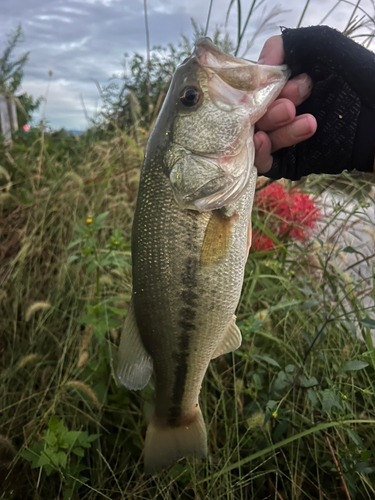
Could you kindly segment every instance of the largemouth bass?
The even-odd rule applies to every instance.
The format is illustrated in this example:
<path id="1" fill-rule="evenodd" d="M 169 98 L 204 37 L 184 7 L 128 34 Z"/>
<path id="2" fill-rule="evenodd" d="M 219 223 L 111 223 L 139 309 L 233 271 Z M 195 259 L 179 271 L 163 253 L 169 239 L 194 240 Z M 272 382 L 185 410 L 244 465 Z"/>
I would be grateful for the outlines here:
<path id="1" fill-rule="evenodd" d="M 174 76 L 164 103 L 147 145 L 140 181 L 132 232 L 133 293 L 120 343 L 117 376 L 128 389 L 138 390 L 146 386 L 153 372 L 155 380 L 155 409 L 146 433 L 144 456 L 146 474 L 154 473 L 183 456 L 205 456 L 207 448 L 205 427 L 198 399 L 202 381 L 211 359 L 239 348 L 242 339 L 234 315 L 240 296 L 245 266 L 251 241 L 250 219 L 257 175 L 254 164 L 253 124 L 261 117 L 287 81 L 289 74 L 287 67 L 262 66 L 224 54 L 206 37 L 197 42 L 194 53 L 180 65 Z"/>

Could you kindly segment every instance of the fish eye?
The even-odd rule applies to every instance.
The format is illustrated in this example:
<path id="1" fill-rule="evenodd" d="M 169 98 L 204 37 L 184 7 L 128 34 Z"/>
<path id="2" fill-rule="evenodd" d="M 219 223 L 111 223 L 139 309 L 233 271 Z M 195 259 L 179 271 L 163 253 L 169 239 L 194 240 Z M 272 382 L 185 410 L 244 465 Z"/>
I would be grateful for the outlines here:
<path id="1" fill-rule="evenodd" d="M 199 90 L 195 87 L 191 86 L 187 86 L 189 87 L 184 88 L 182 92 L 181 91 L 180 99 L 183 105 L 187 107 L 192 107 L 197 104 L 200 98 L 200 94 Z"/>

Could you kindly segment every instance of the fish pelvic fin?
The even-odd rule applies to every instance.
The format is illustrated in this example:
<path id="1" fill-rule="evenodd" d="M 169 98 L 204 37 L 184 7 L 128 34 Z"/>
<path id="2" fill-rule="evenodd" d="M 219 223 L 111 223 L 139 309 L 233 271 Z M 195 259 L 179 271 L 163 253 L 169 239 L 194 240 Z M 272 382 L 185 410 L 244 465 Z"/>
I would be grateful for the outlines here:
<path id="1" fill-rule="evenodd" d="M 136 320 L 134 311 L 133 298 L 130 303 L 124 326 L 122 333 L 118 354 L 118 360 L 116 372 L 118 378 L 125 387 L 132 390 L 139 390 L 146 386 L 153 372 L 153 366 L 151 358 L 145 349 L 142 342 Z"/>
<path id="2" fill-rule="evenodd" d="M 212 359 L 214 359 L 221 355 L 226 354 L 235 350 L 239 348 L 242 342 L 242 336 L 240 331 L 236 323 L 236 317 L 234 314 L 229 324 L 227 330 L 224 337 L 212 355 Z"/>
<path id="3" fill-rule="evenodd" d="M 193 417 L 186 420 L 180 425 L 176 426 L 160 426 L 156 418 L 152 418 L 147 429 L 145 441 L 144 458 L 145 471 L 146 475 L 153 475 L 170 465 L 182 457 L 192 456 L 198 458 L 204 458 L 207 453 L 207 441 L 205 424 L 199 405 Z"/>

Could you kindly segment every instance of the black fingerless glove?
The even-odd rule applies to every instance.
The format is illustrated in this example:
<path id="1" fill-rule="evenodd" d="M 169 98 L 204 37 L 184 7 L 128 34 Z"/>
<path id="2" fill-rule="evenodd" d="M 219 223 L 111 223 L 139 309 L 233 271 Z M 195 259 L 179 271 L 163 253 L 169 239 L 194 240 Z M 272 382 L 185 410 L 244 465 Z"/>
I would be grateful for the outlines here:
<path id="1" fill-rule="evenodd" d="M 297 114 L 311 113 L 316 117 L 318 125 L 316 133 L 308 140 L 289 148 L 279 150 L 273 154 L 274 161 L 271 170 L 265 175 L 273 179 L 284 178 L 295 180 L 312 173 L 338 174 L 345 170 L 373 171 L 375 147 L 375 54 L 366 49 L 337 31 L 325 26 L 317 26 L 308 28 L 290 29 L 283 29 L 282 34 L 285 53 L 285 63 L 292 69 L 292 77 L 305 72 L 312 78 L 314 84 L 310 97 L 297 108 Z"/>

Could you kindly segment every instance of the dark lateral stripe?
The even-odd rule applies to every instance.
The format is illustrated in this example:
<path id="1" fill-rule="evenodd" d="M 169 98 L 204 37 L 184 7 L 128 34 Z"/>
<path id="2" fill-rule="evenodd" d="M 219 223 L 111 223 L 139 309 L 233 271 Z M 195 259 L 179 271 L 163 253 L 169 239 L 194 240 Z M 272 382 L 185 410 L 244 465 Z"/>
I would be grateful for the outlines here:
<path id="1" fill-rule="evenodd" d="M 197 271 L 199 263 L 197 258 L 190 257 L 185 261 L 181 275 L 181 282 L 183 286 L 181 293 L 181 299 L 184 304 L 179 313 L 179 319 L 178 323 L 180 330 L 178 341 L 178 350 L 176 354 L 177 362 L 174 374 L 174 382 L 168 420 L 169 425 L 177 425 L 181 415 L 181 406 L 185 390 L 188 368 L 189 350 L 191 337 L 196 328 L 195 323 L 196 310 L 198 295 L 193 291 L 197 286 Z"/>

